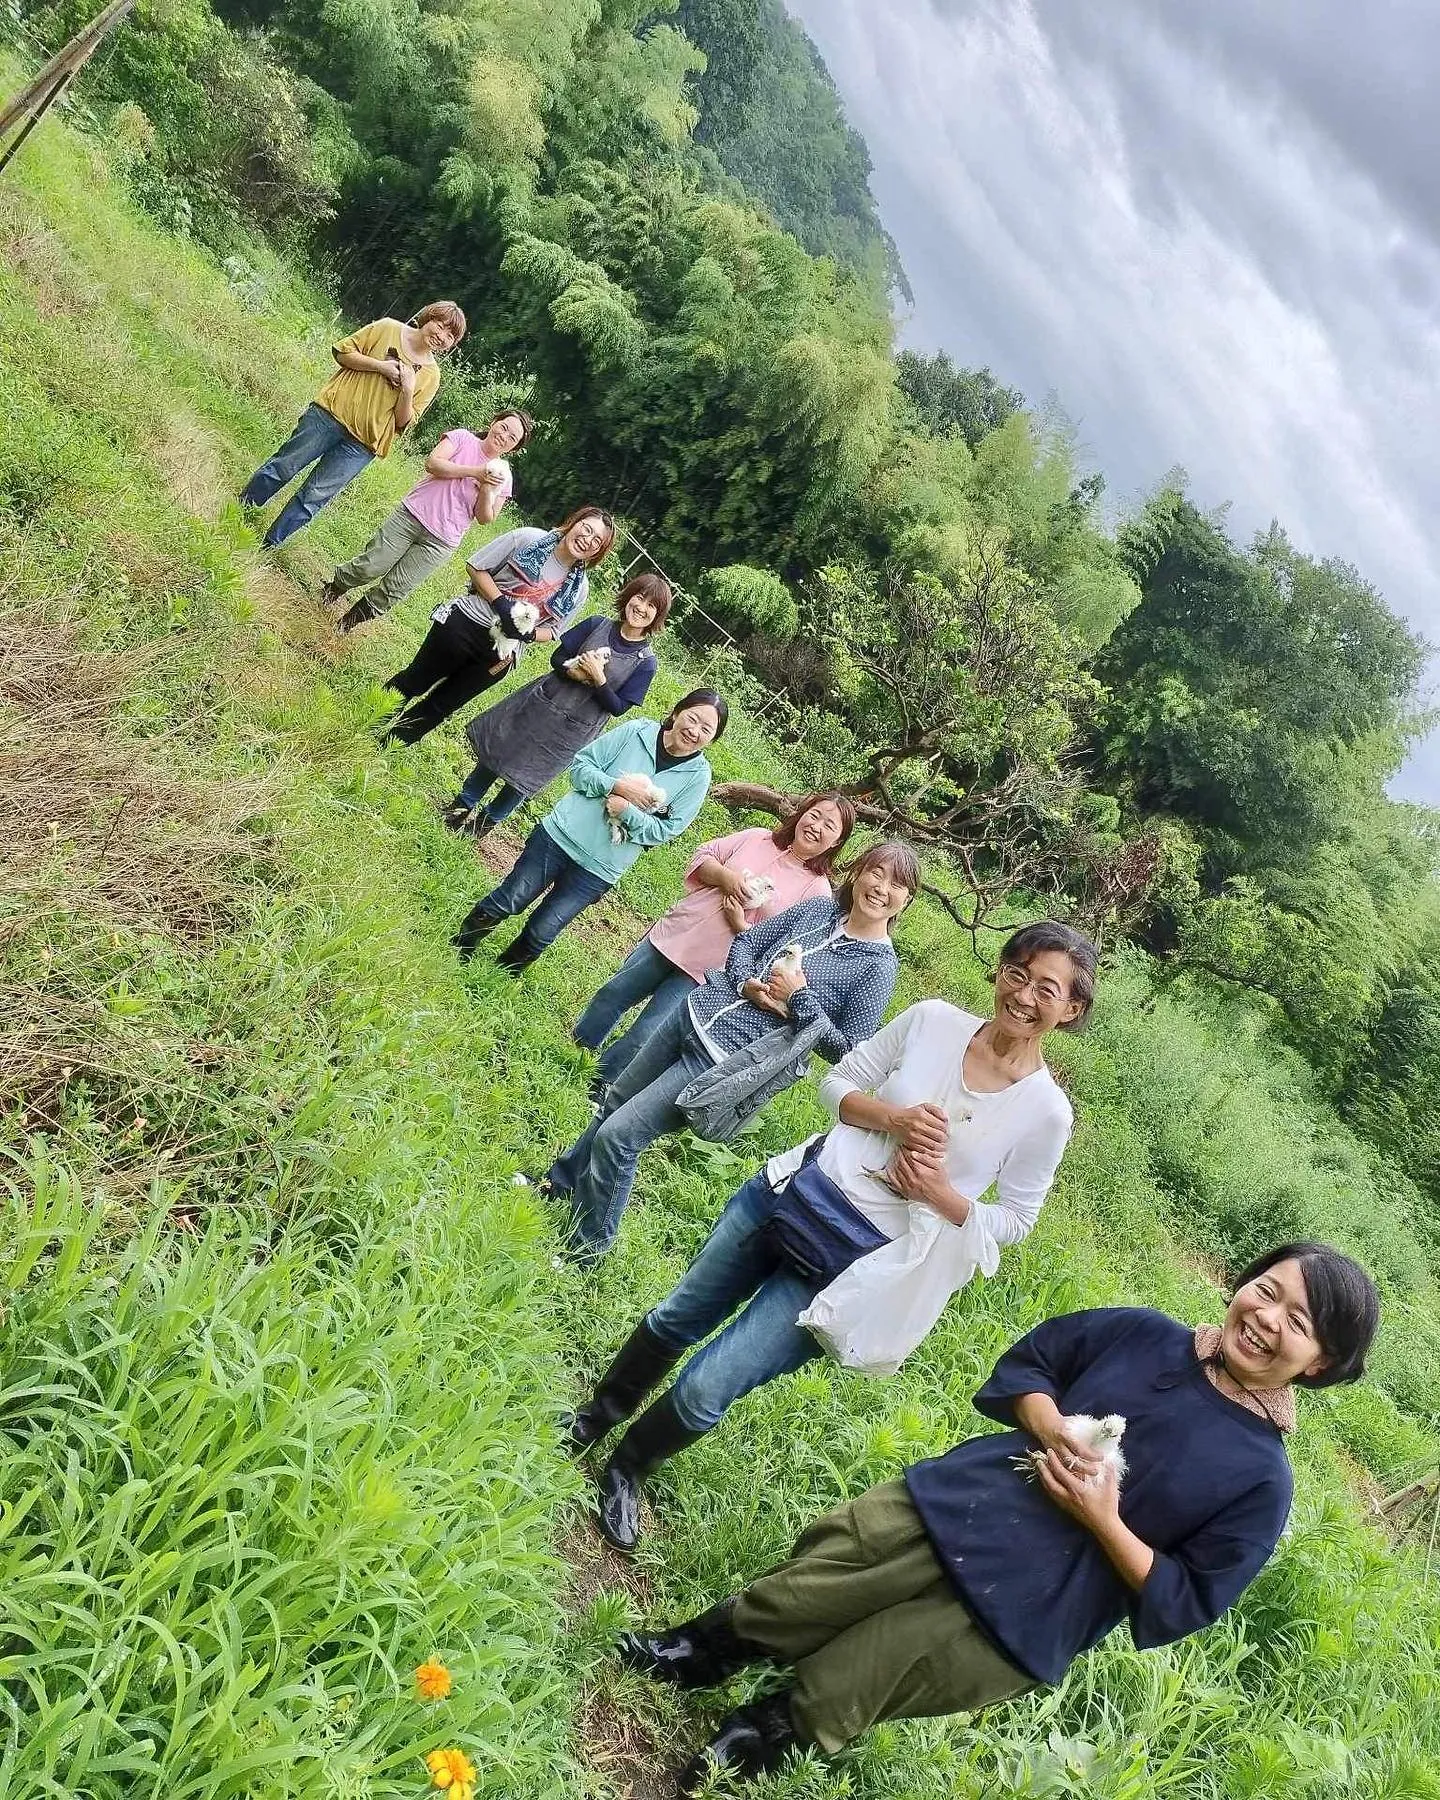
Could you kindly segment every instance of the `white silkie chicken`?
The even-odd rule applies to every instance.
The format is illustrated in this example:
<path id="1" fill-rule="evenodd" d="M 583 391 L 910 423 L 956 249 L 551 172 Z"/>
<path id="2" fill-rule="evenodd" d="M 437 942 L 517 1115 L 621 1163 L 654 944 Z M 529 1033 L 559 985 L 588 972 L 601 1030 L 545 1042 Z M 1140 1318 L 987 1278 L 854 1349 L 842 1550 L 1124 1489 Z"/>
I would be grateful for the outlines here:
<path id="1" fill-rule="evenodd" d="M 775 890 L 773 881 L 767 876 L 755 874 L 748 870 L 742 869 L 740 873 L 744 889 L 743 904 L 747 910 L 752 910 L 761 906 L 772 896 Z"/>
<path id="2" fill-rule="evenodd" d="M 1091 1454 L 1099 1458 L 1100 1467 L 1084 1485 L 1093 1487 L 1102 1479 L 1107 1469 L 1113 1469 L 1117 1484 L 1125 1477 L 1127 1465 L 1120 1443 L 1127 1421 L 1120 1415 L 1107 1415 L 1101 1418 L 1083 1414 L 1064 1416 L 1061 1421 L 1069 1434 L 1087 1447 Z M 1012 1462 L 1030 1481 L 1038 1480 L 1038 1465 L 1045 1459 L 1046 1451 L 1037 1449 L 1012 1457 Z"/>
<path id="3" fill-rule="evenodd" d="M 502 618 L 498 616 L 489 626 L 489 635 L 500 659 L 506 661 L 513 659 L 523 647 L 523 641 L 531 637 L 539 624 L 540 616 L 538 608 L 530 602 L 518 601 L 509 606 L 510 626 L 508 630 Z"/>
<path id="4" fill-rule="evenodd" d="M 646 790 L 643 799 L 630 802 L 641 810 L 654 814 L 661 812 L 669 804 L 669 797 L 666 790 L 643 776 L 634 776 L 630 779 L 641 782 Z M 608 823 L 612 842 L 618 845 L 625 841 L 626 834 L 622 819 L 613 816 Z"/>
<path id="5" fill-rule="evenodd" d="M 803 963 L 803 948 L 800 943 L 792 941 L 784 946 L 771 963 L 769 970 L 770 974 L 782 973 L 791 976 L 799 975 L 802 971 Z"/>
<path id="6" fill-rule="evenodd" d="M 577 670 L 582 658 L 586 658 L 596 661 L 602 669 L 607 665 L 613 652 L 609 646 L 601 646 L 567 659 L 563 662 L 562 667 L 572 671 Z"/>

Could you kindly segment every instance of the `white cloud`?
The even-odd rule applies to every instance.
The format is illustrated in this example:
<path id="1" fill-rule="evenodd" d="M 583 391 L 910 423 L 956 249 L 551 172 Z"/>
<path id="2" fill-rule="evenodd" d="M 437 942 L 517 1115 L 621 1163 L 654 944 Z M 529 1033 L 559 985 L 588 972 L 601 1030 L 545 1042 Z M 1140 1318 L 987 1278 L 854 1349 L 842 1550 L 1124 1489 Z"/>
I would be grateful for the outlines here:
<path id="1" fill-rule="evenodd" d="M 1034 397 L 1056 392 L 1115 491 L 1133 498 L 1180 462 L 1201 505 L 1232 501 L 1232 528 L 1242 537 L 1277 517 L 1304 550 L 1354 562 L 1425 635 L 1440 640 L 1440 338 L 1432 298 L 1440 294 L 1440 255 L 1406 194 L 1386 192 L 1386 115 L 1329 117 L 1315 96 L 1318 14 L 1296 18 L 1293 61 L 1282 34 L 1243 42 L 1244 14 L 1211 16 L 1208 38 L 1163 8 L 1042 9 L 1020 0 L 788 0 L 819 46 L 875 162 L 874 190 L 916 292 L 907 340 L 992 369 Z M 1407 765 L 1399 790 L 1440 803 L 1440 743 L 1432 739 Z M 1334 56 L 1365 54 L 1336 35 Z"/>

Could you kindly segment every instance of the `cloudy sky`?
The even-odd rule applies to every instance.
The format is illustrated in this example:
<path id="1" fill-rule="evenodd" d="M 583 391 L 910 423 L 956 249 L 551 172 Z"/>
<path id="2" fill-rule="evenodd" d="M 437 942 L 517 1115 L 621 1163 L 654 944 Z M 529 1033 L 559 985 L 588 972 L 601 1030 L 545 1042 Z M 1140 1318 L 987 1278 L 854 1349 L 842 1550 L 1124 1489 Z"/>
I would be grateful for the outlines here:
<path id="1" fill-rule="evenodd" d="M 1123 505 L 1180 464 L 1200 506 L 1230 502 L 1232 531 L 1243 539 L 1276 516 L 1304 550 L 1351 561 L 1430 639 L 1440 644 L 1440 102 L 1440 7 L 1432 0 L 942 0 L 786 0 L 819 46 L 876 166 L 872 186 L 916 294 L 904 341 L 993 371 L 1036 403 L 1052 393 L 1078 425 L 1085 453 Z M 1416 750 L 1394 791 L 1440 805 L 1440 733 Z"/>

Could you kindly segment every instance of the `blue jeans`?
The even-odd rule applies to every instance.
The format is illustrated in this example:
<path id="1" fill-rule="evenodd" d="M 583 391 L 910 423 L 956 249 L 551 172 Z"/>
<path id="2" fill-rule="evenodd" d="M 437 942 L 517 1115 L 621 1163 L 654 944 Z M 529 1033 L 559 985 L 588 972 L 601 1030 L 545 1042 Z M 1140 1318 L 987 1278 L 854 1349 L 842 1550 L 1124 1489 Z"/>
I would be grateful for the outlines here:
<path id="1" fill-rule="evenodd" d="M 541 823 L 532 830 L 515 864 L 505 879 L 473 908 L 465 925 L 483 933 L 507 917 L 517 915 L 545 895 L 514 942 L 505 951 L 503 961 L 514 970 L 533 962 L 583 909 L 610 890 L 612 884 L 578 864 L 551 838 Z"/>
<path id="2" fill-rule="evenodd" d="M 640 1153 L 658 1138 L 682 1129 L 686 1120 L 674 1101 L 683 1088 L 713 1064 L 691 1029 L 687 1010 L 681 1006 L 670 1013 L 608 1089 L 603 1110 L 579 1139 L 552 1164 L 547 1177 L 554 1188 L 571 1194 L 571 1255 L 579 1262 L 594 1263 L 612 1247 L 632 1186 Z"/>
<path id="3" fill-rule="evenodd" d="M 607 1086 L 626 1067 L 659 1024 L 698 984 L 654 947 L 648 936 L 642 939 L 616 974 L 597 991 L 572 1030 L 575 1041 L 584 1048 L 598 1050 L 623 1015 L 642 1001 L 649 1001 L 628 1031 L 614 1041 L 600 1058 L 597 1075 Z"/>
<path id="4" fill-rule="evenodd" d="M 373 453 L 355 438 L 334 416 L 313 402 L 305 410 L 289 439 L 254 473 L 239 497 L 243 505 L 259 508 L 312 462 L 317 466 L 272 523 L 262 542 L 273 548 L 306 525 L 350 483 L 373 458 Z"/>
<path id="5" fill-rule="evenodd" d="M 795 1321 L 819 1290 L 786 1266 L 771 1248 L 765 1228 L 777 1201 L 762 1169 L 733 1195 L 696 1258 L 671 1294 L 647 1315 L 646 1322 L 658 1339 L 676 1349 L 699 1343 L 721 1324 L 725 1327 L 688 1361 L 669 1392 L 676 1411 L 686 1428 L 700 1433 L 714 1428 L 733 1401 L 822 1354 L 818 1342 Z"/>
<path id="6" fill-rule="evenodd" d="M 456 800 L 470 809 L 480 808 L 481 820 L 487 827 L 492 827 L 502 822 L 523 805 L 527 797 L 491 770 L 478 763 L 460 789 Z M 487 804 L 481 805 L 485 795 L 497 782 L 501 783 L 500 790 Z"/>

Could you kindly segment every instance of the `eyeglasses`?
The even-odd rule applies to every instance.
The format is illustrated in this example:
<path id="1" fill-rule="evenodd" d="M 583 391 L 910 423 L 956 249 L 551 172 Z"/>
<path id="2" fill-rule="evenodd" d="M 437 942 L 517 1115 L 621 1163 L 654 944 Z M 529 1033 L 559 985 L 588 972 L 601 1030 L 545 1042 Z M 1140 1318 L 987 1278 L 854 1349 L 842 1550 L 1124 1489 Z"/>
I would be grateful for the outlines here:
<path id="1" fill-rule="evenodd" d="M 1035 981 L 1026 968 L 1015 964 L 1001 964 L 998 977 L 1010 992 L 1018 994 L 1028 987 L 1032 988 L 1036 999 L 1043 1005 L 1053 1005 L 1064 1001 L 1067 997 L 1063 990 L 1055 983 L 1049 980 Z"/>

